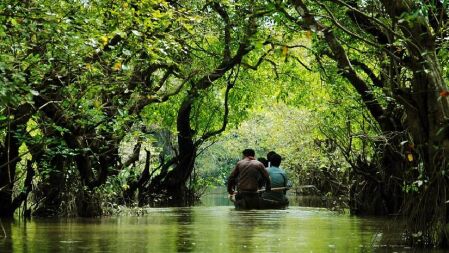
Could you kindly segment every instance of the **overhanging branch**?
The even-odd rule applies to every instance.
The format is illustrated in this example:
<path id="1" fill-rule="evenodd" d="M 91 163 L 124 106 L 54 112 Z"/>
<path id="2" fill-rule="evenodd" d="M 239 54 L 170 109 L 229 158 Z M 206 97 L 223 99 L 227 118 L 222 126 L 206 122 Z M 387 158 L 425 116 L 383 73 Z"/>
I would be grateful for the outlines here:
<path id="1" fill-rule="evenodd" d="M 234 78 L 234 80 L 231 80 L 232 76 L 232 72 L 229 76 L 227 81 L 227 85 L 225 93 L 224 105 L 224 109 L 223 122 L 221 128 L 215 131 L 212 131 L 204 134 L 200 139 L 195 145 L 196 146 L 201 143 L 208 139 L 221 133 L 226 129 L 228 123 L 229 109 L 229 95 L 230 91 L 234 86 L 239 74 L 240 68 L 238 68 Z"/>

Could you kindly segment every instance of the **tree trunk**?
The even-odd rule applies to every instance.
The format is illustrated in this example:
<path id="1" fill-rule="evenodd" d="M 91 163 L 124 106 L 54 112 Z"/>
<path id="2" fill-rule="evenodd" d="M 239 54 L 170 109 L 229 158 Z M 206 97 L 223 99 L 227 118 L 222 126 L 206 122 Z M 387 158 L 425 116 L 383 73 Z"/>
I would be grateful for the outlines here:
<path id="1" fill-rule="evenodd" d="M 195 95 L 191 94 L 185 98 L 178 111 L 177 121 L 178 139 L 179 154 L 177 155 L 174 168 L 168 172 L 168 168 L 152 180 L 149 189 L 150 194 L 154 196 L 152 199 L 158 198 L 162 198 L 159 203 L 163 205 L 174 206 L 183 206 L 191 204 L 191 200 L 186 197 L 190 195 L 186 186 L 187 181 L 191 173 L 192 173 L 196 156 L 196 149 L 193 138 L 193 133 L 191 125 L 190 115 Z"/>
<path id="2" fill-rule="evenodd" d="M 4 141 L 0 149 L 0 217 L 12 217 L 14 213 L 15 209 L 12 198 L 13 188 L 15 181 L 16 168 L 17 164 L 20 160 L 19 153 L 19 148 L 22 143 L 22 139 L 26 132 L 26 125 L 31 115 L 31 106 L 27 104 L 20 106 L 15 110 L 10 113 L 13 117 L 12 121 L 9 125 Z"/>
<path id="3" fill-rule="evenodd" d="M 380 163 L 374 168 L 369 164 L 354 164 L 353 169 L 356 175 L 356 180 L 361 180 L 365 181 L 365 187 L 351 187 L 351 192 L 350 196 L 360 198 L 360 202 L 356 199 L 351 200 L 353 211 L 365 214 L 389 214 L 398 212 L 402 203 L 402 197 L 401 190 L 402 184 L 400 181 L 404 169 L 401 162 L 402 158 L 395 150 L 399 145 L 402 139 L 395 137 L 386 143 L 375 144 Z M 320 23 L 310 11 L 304 1 L 298 0 L 291 0 L 297 11 L 303 17 L 303 24 L 306 29 L 319 31 L 322 35 L 321 37 L 327 44 L 331 53 L 327 54 L 336 62 L 342 76 L 348 80 L 360 96 L 361 99 L 373 118 L 379 124 L 382 134 L 386 136 L 397 136 L 398 133 L 403 130 L 399 117 L 383 107 L 375 95 L 369 83 L 359 75 L 354 66 L 359 65 L 351 61 L 347 51 L 331 28 Z M 381 81 L 370 73 L 364 73 L 369 75 L 375 85 L 380 86 Z"/>
<path id="4" fill-rule="evenodd" d="M 48 165 L 48 174 L 43 178 L 39 188 L 35 194 L 37 198 L 43 199 L 40 201 L 38 206 L 33 213 L 34 216 L 46 217 L 50 217 L 59 215 L 60 213 L 62 201 L 62 194 L 65 189 L 65 182 L 66 168 L 68 165 L 66 162 L 64 157 L 60 155 L 56 155 L 56 156 L 52 158 Z"/>
<path id="5" fill-rule="evenodd" d="M 447 121 L 448 113 L 445 107 L 446 98 L 442 97 L 438 97 L 438 91 L 446 88 L 436 65 L 437 59 L 435 58 L 425 57 L 425 64 L 418 66 L 414 71 L 414 77 L 413 84 L 415 91 L 411 96 L 416 107 L 412 110 L 407 111 L 407 122 L 410 127 L 409 130 L 414 142 L 414 150 L 418 157 L 414 158 L 421 161 L 418 175 L 411 174 L 408 183 L 413 184 L 419 182 L 423 185 L 418 190 L 407 195 L 407 204 L 403 212 L 409 216 L 409 227 L 412 233 L 416 233 L 420 232 L 424 235 L 419 240 L 413 243 L 421 244 L 438 245 L 447 244 L 448 237 L 443 232 L 448 223 L 447 204 L 448 187 L 447 189 L 448 180 L 446 173 L 449 163 L 447 159 L 448 150 L 449 136 L 442 134 L 441 130 L 449 125 Z"/>

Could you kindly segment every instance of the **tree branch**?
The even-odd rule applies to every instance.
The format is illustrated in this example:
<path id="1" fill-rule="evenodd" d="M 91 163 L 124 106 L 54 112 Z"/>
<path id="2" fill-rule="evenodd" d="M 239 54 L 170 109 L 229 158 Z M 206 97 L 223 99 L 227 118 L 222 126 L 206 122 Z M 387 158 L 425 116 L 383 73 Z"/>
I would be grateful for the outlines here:
<path id="1" fill-rule="evenodd" d="M 227 12 L 218 2 L 214 2 L 211 6 L 220 16 L 223 20 L 225 24 L 224 33 L 224 39 L 225 45 L 224 43 L 223 60 L 226 62 L 230 60 L 231 56 L 231 51 L 230 47 L 231 41 L 231 24 L 229 16 Z"/>
<path id="2" fill-rule="evenodd" d="M 206 89 L 211 86 L 213 82 L 222 77 L 225 73 L 236 65 L 242 63 L 242 58 L 252 50 L 254 46 L 250 44 L 250 37 L 255 33 L 257 28 L 255 23 L 255 17 L 251 16 L 248 21 L 248 25 L 246 28 L 245 34 L 240 43 L 236 53 L 230 60 L 223 59 L 221 63 L 210 73 L 204 76 L 198 80 L 195 84 L 195 88 L 200 90 Z"/>
<path id="3" fill-rule="evenodd" d="M 230 91 L 234 86 L 239 74 L 239 69 L 238 69 L 234 79 L 233 81 L 230 80 L 232 76 L 232 74 L 228 77 L 226 90 L 225 92 L 224 109 L 223 122 L 221 128 L 215 131 L 212 131 L 204 134 L 195 145 L 196 146 L 208 139 L 223 132 L 226 128 L 228 123 L 229 109 L 229 95 Z"/>
<path id="4" fill-rule="evenodd" d="M 383 46 L 380 46 L 373 41 L 371 41 L 358 34 L 351 31 L 347 28 L 340 24 L 334 15 L 329 9 L 327 6 L 318 1 L 316 2 L 330 15 L 330 19 L 333 24 L 339 28 L 344 32 L 353 37 L 356 38 L 361 41 L 376 48 L 379 48 L 384 51 L 390 55 L 395 59 L 398 61 L 401 59 L 387 48 Z"/>
<path id="5" fill-rule="evenodd" d="M 352 61 L 351 59 L 352 64 L 361 68 L 368 76 L 372 81 L 374 85 L 375 86 L 381 88 L 385 87 L 384 86 L 383 82 L 379 79 L 369 67 L 364 63 L 358 60 L 353 59 Z"/>
<path id="6" fill-rule="evenodd" d="M 388 121 L 383 119 L 384 111 L 382 107 L 377 101 L 368 85 L 357 74 L 353 68 L 344 48 L 342 46 L 337 39 L 331 29 L 324 26 L 316 20 L 302 0 L 291 0 L 295 7 L 298 13 L 302 16 L 306 23 L 309 30 L 316 29 L 316 31 L 323 33 L 323 38 L 327 43 L 333 54 L 331 56 L 337 63 L 342 75 L 348 79 L 362 98 L 363 101 L 374 118 L 382 125 L 388 124 Z"/>
<path id="7" fill-rule="evenodd" d="M 132 106 L 131 107 L 129 111 L 133 114 L 135 115 L 139 115 L 141 111 L 142 111 L 144 107 L 152 103 L 161 103 L 167 101 L 170 97 L 175 95 L 179 93 L 182 89 L 186 83 L 190 81 L 190 78 L 188 78 L 185 80 L 172 91 L 168 92 L 161 96 L 156 95 L 152 95 L 144 96 L 138 102 Z"/>
<path id="8" fill-rule="evenodd" d="M 133 149 L 133 153 L 131 155 L 125 162 L 125 163 L 119 165 L 116 169 L 116 171 L 119 171 L 125 168 L 138 161 L 139 159 L 142 142 L 143 141 L 139 140 L 138 141 L 134 147 Z"/>
<path id="9" fill-rule="evenodd" d="M 311 71 L 313 70 L 304 63 L 297 57 L 293 55 L 288 56 L 294 59 L 307 70 L 310 71 Z"/>
<path id="10" fill-rule="evenodd" d="M 257 70 L 258 68 L 268 55 L 268 54 L 274 50 L 273 45 L 269 50 L 264 53 L 258 60 L 255 65 L 251 65 L 247 63 L 243 62 L 240 64 L 243 66 L 253 70 Z"/>

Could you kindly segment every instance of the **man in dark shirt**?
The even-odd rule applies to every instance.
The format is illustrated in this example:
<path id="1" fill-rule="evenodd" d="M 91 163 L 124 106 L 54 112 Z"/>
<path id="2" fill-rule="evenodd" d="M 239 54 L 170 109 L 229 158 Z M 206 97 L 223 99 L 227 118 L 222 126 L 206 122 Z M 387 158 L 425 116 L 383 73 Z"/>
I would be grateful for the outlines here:
<path id="1" fill-rule="evenodd" d="M 267 190 L 271 189 L 271 185 L 269 175 L 263 164 L 255 159 L 255 151 L 251 149 L 245 149 L 243 152 L 243 159 L 239 161 L 229 177 L 228 181 L 227 190 L 230 195 L 233 195 L 236 187 L 237 192 L 234 203 L 237 209 L 247 209 L 262 208 L 262 200 L 259 196 L 258 189 L 259 183 L 262 179 L 265 181 Z"/>

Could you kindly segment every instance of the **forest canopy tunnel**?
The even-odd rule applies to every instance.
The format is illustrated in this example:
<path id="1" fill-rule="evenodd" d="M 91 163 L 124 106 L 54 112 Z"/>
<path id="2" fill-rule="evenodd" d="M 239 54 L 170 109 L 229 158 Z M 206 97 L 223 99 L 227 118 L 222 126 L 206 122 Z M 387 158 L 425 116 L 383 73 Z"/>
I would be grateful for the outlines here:
<path id="1" fill-rule="evenodd" d="M 113 204 L 144 205 L 148 204 L 185 205 L 194 201 L 199 185 L 211 183 L 197 174 L 211 172 L 206 169 L 211 163 L 224 165 L 211 178 L 223 178 L 245 144 L 252 144 L 262 153 L 276 148 L 285 158 L 285 164 L 297 180 L 313 179 L 317 172 L 349 199 L 348 205 L 355 214 L 403 214 L 410 220 L 408 232 L 421 235 L 410 239 L 418 244 L 439 245 L 446 243 L 444 233 L 448 221 L 447 196 L 449 134 L 448 77 L 448 1 L 374 1 L 316 0 L 174 1 L 154 0 L 132 1 L 21 1 L 6 0 L 0 3 L 0 205 L 0 216 L 12 216 L 20 206 L 24 206 L 25 214 L 96 216 Z"/>

